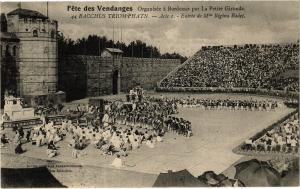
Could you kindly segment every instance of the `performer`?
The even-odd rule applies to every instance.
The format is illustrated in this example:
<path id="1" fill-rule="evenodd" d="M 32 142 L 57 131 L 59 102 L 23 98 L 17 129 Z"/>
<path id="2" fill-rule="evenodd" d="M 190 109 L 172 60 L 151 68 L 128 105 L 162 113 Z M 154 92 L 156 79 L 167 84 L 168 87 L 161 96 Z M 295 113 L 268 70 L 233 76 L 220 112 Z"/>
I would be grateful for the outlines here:
<path id="1" fill-rule="evenodd" d="M 108 126 L 109 124 L 109 116 L 107 112 L 106 112 L 103 117 L 102 120 L 104 128 Z"/>
<path id="2" fill-rule="evenodd" d="M 117 168 L 121 168 L 123 165 L 122 159 L 121 159 L 119 154 L 117 154 L 117 156 L 113 161 L 111 164 L 113 166 Z"/>
<path id="3" fill-rule="evenodd" d="M 25 150 L 23 150 L 21 141 L 18 141 L 17 145 L 15 149 L 15 154 L 21 154 L 25 152 Z"/>

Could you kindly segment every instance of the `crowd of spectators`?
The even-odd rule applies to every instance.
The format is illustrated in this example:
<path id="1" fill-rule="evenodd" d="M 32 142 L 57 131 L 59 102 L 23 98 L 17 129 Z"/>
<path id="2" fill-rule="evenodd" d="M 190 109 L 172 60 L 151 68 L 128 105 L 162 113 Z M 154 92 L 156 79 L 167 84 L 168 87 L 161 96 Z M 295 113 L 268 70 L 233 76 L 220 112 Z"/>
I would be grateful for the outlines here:
<path id="1" fill-rule="evenodd" d="M 100 114 L 100 107 L 92 105 L 79 105 L 73 110 L 68 109 L 67 112 L 75 111 L 80 113 L 83 117 L 74 120 L 66 119 L 62 121 L 61 125 L 56 125 L 51 121 L 44 117 L 42 120 L 43 123 L 27 131 L 26 136 L 23 130 L 16 129 L 13 142 L 22 149 L 22 143 L 25 141 L 37 146 L 47 146 L 47 154 L 50 158 L 58 155 L 59 147 L 57 143 L 62 140 L 68 141 L 68 145 L 72 150 L 72 157 L 76 158 L 87 155 L 86 147 L 90 145 L 99 150 L 103 154 L 111 155 L 115 154 L 119 156 L 128 156 L 128 151 L 137 149 L 144 144 L 150 148 L 154 148 L 157 143 L 163 142 L 165 134 L 169 132 L 188 137 L 192 136 L 191 123 L 183 119 L 170 115 L 178 112 L 176 104 L 168 99 L 157 99 L 148 97 L 143 99 L 136 98 L 129 102 L 119 100 L 115 101 L 106 101 L 104 108 L 104 116 Z M 1 143 L 4 147 L 5 144 L 10 142 L 4 134 L 1 139 Z M 79 119 L 85 119 L 84 123 Z"/>
<path id="2" fill-rule="evenodd" d="M 290 44 L 250 45 L 247 44 L 243 46 L 211 46 L 204 47 L 199 51 L 181 67 L 162 81 L 160 87 L 168 88 L 179 87 L 212 87 L 235 88 L 251 88 L 274 89 L 282 90 L 283 89 L 294 91 L 299 91 L 298 78 L 290 80 L 285 78 L 275 79 L 276 76 L 288 70 L 295 70 L 298 68 L 299 58 L 299 43 L 290 43 Z"/>
<path id="3" fill-rule="evenodd" d="M 299 91 L 299 78 L 296 78 L 293 77 L 289 78 L 283 78 L 271 80 L 270 85 L 274 87 L 274 89 L 281 90 L 292 91 L 296 92 Z"/>
<path id="4" fill-rule="evenodd" d="M 191 135 L 191 123 L 181 118 L 175 117 L 170 115 L 178 112 L 176 103 L 168 99 L 157 99 L 147 97 L 146 101 L 140 102 L 133 102 L 133 106 L 122 106 L 118 108 L 112 110 L 108 117 L 112 118 L 112 121 L 119 125 L 121 124 L 133 127 L 141 128 L 145 128 L 149 130 L 153 130 L 159 133 L 163 133 L 167 131 L 172 131 L 178 134 L 183 135 L 187 137 Z M 104 117 L 105 120 L 105 114 Z"/>
<path id="5" fill-rule="evenodd" d="M 199 107 L 205 110 L 234 110 L 255 111 L 269 111 L 274 110 L 282 105 L 276 101 L 272 100 L 266 100 L 260 101 L 251 99 L 249 100 L 226 99 L 209 99 L 197 98 L 193 98 L 187 97 L 189 98 L 174 98 L 169 101 L 171 101 L 175 102 L 177 106 L 186 107 Z"/>
<path id="6" fill-rule="evenodd" d="M 267 152 L 291 153 L 298 153 L 299 145 L 299 138 L 300 134 L 299 125 L 299 119 L 298 114 L 291 118 L 283 122 L 283 123 L 276 127 L 270 130 L 265 133 L 260 137 L 256 139 L 251 139 L 251 138 L 245 141 L 245 143 L 241 148 L 244 150 Z"/>

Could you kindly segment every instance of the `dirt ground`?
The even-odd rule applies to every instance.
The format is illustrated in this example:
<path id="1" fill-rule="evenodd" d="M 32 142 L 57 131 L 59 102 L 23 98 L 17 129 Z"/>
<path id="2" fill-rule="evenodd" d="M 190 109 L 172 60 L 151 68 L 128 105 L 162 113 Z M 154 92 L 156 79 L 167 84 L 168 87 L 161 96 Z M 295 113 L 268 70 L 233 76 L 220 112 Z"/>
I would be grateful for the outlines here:
<path id="1" fill-rule="evenodd" d="M 1 153 L 1 159 L 2 167 L 9 168 L 31 168 L 35 167 L 46 166 L 50 170 L 54 177 L 60 181 L 64 185 L 68 187 L 133 187 L 151 187 L 154 183 L 158 175 L 152 174 L 133 172 L 135 171 L 129 171 L 110 168 L 106 168 L 95 166 L 91 166 L 72 163 L 41 159 L 23 156 L 16 156 L 13 154 L 5 154 Z"/>
<path id="2" fill-rule="evenodd" d="M 158 173 L 170 170 L 179 170 L 186 169 L 196 176 L 201 175 L 204 171 L 211 170 L 220 173 L 227 169 L 224 173 L 231 177 L 234 171 L 227 171 L 229 167 L 243 157 L 232 152 L 232 150 L 243 141 L 292 111 L 292 109 L 283 109 L 269 112 L 263 111 L 240 111 L 218 110 L 205 111 L 205 110 L 193 108 L 180 108 L 180 112 L 177 116 L 185 119 L 191 121 L 194 136 L 187 138 L 170 133 L 165 136 L 164 142 L 156 144 L 152 150 L 144 145 L 140 149 L 130 152 L 128 157 L 122 159 L 127 166 L 118 170 L 113 169 L 110 165 L 114 157 L 101 155 L 100 152 L 91 146 L 86 147 L 87 155 L 76 159 L 72 158 L 71 153 L 72 150 L 68 147 L 66 141 L 59 142 L 60 150 L 59 148 L 60 155 L 51 159 L 46 156 L 46 147 L 37 147 L 30 144 L 25 144 L 24 147 L 28 151 L 21 156 L 7 155 L 13 153 L 13 146 L 2 149 L 1 167 L 20 165 L 19 163 L 15 163 L 13 159 L 18 159 L 16 162 L 20 161 L 23 166 L 30 164 L 33 165 L 40 161 L 48 160 L 57 162 L 67 165 L 59 172 L 54 170 L 53 174 L 66 185 L 75 187 L 80 186 L 85 187 L 100 186 L 116 186 L 129 187 L 152 186 Z M 254 97 L 236 95 L 221 94 L 213 95 L 195 95 L 200 98 L 226 98 L 249 99 Z M 83 166 L 80 168 L 70 166 L 74 164 Z M 82 103 L 87 101 L 82 100 L 74 103 Z M 263 97 L 255 97 L 257 99 L 266 99 Z M 38 161 L 33 161 L 32 157 L 40 160 Z M 174 94 L 163 94 L 167 96 Z M 74 183 L 74 179 L 79 181 Z M 161 94 L 155 94 L 156 97 Z"/>

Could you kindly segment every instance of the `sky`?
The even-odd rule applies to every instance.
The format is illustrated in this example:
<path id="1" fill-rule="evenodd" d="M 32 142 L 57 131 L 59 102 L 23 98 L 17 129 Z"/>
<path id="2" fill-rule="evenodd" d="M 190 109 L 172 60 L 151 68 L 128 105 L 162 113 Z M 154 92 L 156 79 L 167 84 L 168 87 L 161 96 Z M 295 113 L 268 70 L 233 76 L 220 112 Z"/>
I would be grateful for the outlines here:
<path id="1" fill-rule="evenodd" d="M 177 52 L 186 56 L 191 56 L 203 46 L 210 45 L 225 45 L 257 43 L 279 43 L 294 42 L 299 39 L 299 1 L 256 1 L 252 2 L 244 1 L 220 2 L 208 2 L 203 2 L 49 2 L 49 17 L 58 21 L 59 30 L 66 36 L 75 40 L 82 37 L 86 37 L 91 34 L 103 36 L 103 35 L 112 40 L 114 30 L 114 41 L 121 40 L 121 27 L 122 29 L 122 41 L 128 44 L 131 40 L 141 40 L 150 45 L 157 46 L 163 53 L 168 52 Z M 158 16 L 162 13 L 167 13 L 177 15 L 184 12 L 172 11 L 174 12 L 147 12 L 150 18 L 144 19 L 78 19 L 71 19 L 72 15 L 79 15 L 79 13 L 87 13 L 83 11 L 77 12 L 67 11 L 67 7 L 74 5 L 82 8 L 85 6 L 124 6 L 133 7 L 133 11 L 129 12 L 139 14 L 146 13 L 137 10 L 139 6 L 144 8 L 169 6 L 185 8 L 217 6 L 223 8 L 226 6 L 237 7 L 242 6 L 245 10 L 241 12 L 246 16 L 242 19 L 233 18 L 227 19 L 204 18 L 182 19 L 178 18 L 172 19 L 166 19 L 152 18 L 153 15 Z M 46 2 L 22 2 L 22 8 L 36 10 L 46 15 Z M 7 13 L 17 8 L 17 2 L 5 2 L 1 4 L 1 13 Z M 211 13 L 227 14 L 232 12 L 224 11 L 207 11 Z M 88 13 L 101 13 L 97 11 Z M 195 12 L 197 14 L 204 12 Z"/>

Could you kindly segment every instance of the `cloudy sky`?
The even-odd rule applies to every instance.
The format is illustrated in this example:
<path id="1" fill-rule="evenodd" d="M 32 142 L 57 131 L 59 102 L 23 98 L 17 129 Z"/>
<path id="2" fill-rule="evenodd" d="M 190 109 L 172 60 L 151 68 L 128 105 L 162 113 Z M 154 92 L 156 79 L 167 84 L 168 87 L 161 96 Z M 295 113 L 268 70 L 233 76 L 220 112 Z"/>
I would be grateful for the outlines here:
<path id="1" fill-rule="evenodd" d="M 189 57 L 204 45 L 224 45 L 254 43 L 272 43 L 291 42 L 297 40 L 299 35 L 299 1 L 279 2 L 263 2 L 258 2 L 159 2 L 60 2 L 49 2 L 49 17 L 58 21 L 59 25 L 59 30 L 66 36 L 75 39 L 93 34 L 100 35 L 105 35 L 112 40 L 113 27 L 115 32 L 115 40 L 121 40 L 120 29 L 121 27 L 123 32 L 122 39 L 125 43 L 139 39 L 149 44 L 159 47 L 162 52 L 178 52 Z M 146 8 L 167 6 L 188 8 L 206 6 L 217 6 L 221 7 L 228 6 L 237 7 L 241 6 L 245 8 L 244 14 L 246 18 L 242 19 L 217 19 L 213 18 L 207 19 L 164 19 L 152 18 L 152 14 L 158 16 L 161 14 L 148 12 L 150 18 L 144 19 L 71 19 L 71 15 L 78 15 L 78 13 L 67 11 L 68 5 L 78 6 L 82 8 L 86 5 L 96 7 L 97 5 L 108 6 L 132 6 L 134 11 L 128 13 L 144 13 L 137 11 L 138 5 Z M 21 3 L 22 8 L 37 10 L 46 15 L 46 2 L 36 2 L 32 3 L 26 2 Z M 1 3 L 1 13 L 7 13 L 17 8 L 17 2 Z M 172 12 L 177 15 L 183 12 Z M 89 13 L 102 13 L 97 11 Z M 217 12 L 222 14 L 227 12 Z M 82 11 L 80 13 L 86 13 Z"/>

